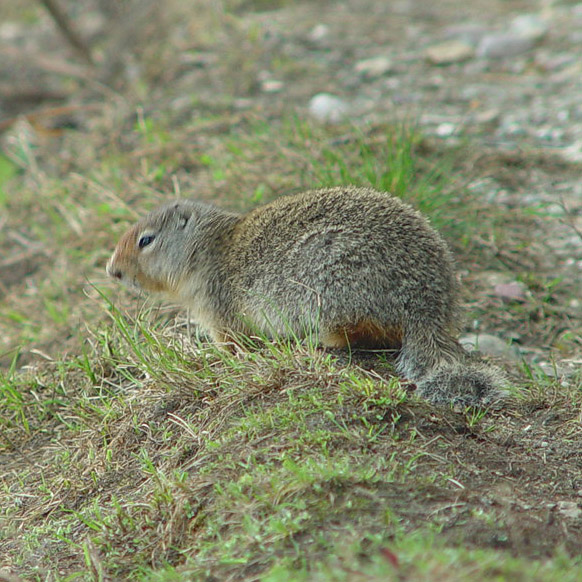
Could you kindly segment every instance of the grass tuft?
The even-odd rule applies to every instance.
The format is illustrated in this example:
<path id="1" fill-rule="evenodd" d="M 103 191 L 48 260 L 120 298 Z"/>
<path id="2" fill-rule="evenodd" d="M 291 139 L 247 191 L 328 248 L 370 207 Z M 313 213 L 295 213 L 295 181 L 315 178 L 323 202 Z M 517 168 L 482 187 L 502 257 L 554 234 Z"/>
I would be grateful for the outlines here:
<path id="1" fill-rule="evenodd" d="M 135 43 L 121 51 L 137 77 L 90 98 L 100 105 L 80 114 L 79 125 L 46 139 L 25 121 L 7 130 L 0 160 L 0 243 L 5 253 L 0 260 L 0 563 L 25 580 L 44 581 L 335 580 L 575 580 L 580 567 L 579 480 L 581 377 L 528 364 L 523 371 L 527 388 L 501 410 L 452 410 L 432 407 L 416 398 L 413 384 L 394 377 L 385 355 L 321 351 L 316 340 L 247 338 L 251 349 L 231 352 L 212 345 L 172 307 L 161 307 L 107 283 L 103 269 L 117 239 L 138 216 L 171 197 L 192 196 L 243 212 L 294 190 L 351 183 L 389 191 L 422 210 L 453 244 L 467 291 L 465 299 L 479 326 L 528 345 L 547 346 L 577 362 L 581 325 L 574 283 L 545 265 L 535 234 L 549 215 L 490 204 L 470 184 L 482 158 L 481 174 L 516 173 L 503 158 L 475 152 L 468 144 L 450 150 L 425 138 L 415 124 L 372 122 L 365 126 L 320 126 L 298 115 L 270 111 L 258 93 L 257 74 L 270 69 L 290 87 L 317 63 L 276 54 L 271 43 L 279 41 L 247 12 L 292 6 L 283 0 L 234 1 L 218 11 L 212 2 L 193 15 L 180 5 L 180 60 L 156 27 L 134 27 Z M 490 269 L 521 281 L 529 288 L 523 301 L 504 304 L 477 275 Z M 247 96 L 257 97 L 257 107 L 243 105 Z"/>

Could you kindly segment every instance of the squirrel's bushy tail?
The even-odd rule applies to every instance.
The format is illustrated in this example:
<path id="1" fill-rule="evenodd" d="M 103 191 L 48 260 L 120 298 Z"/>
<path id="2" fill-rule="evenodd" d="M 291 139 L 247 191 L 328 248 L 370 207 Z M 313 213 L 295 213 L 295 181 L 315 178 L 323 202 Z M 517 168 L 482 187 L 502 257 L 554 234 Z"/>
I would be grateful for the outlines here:
<path id="1" fill-rule="evenodd" d="M 457 404 L 465 406 L 488 406 L 503 399 L 507 394 L 507 378 L 499 368 L 476 360 L 450 335 L 439 333 L 406 338 L 397 362 L 397 371 L 416 384 L 418 395 L 436 404 Z"/>
<path id="2" fill-rule="evenodd" d="M 501 371 L 497 367 L 476 362 L 470 362 L 463 364 L 445 365 L 434 370 L 417 381 L 418 394 L 436 404 L 446 404 L 451 403 L 466 406 L 489 406 L 501 401 L 507 396 L 506 379 Z"/>

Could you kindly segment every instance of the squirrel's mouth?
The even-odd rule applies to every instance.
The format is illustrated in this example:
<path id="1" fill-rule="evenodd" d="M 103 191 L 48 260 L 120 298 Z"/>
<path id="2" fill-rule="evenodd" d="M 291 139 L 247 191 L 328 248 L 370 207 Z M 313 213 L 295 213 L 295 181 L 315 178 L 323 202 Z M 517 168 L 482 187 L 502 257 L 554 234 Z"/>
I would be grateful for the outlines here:
<path id="1" fill-rule="evenodd" d="M 130 278 L 123 276 L 118 279 L 123 286 L 131 291 L 140 293 L 144 291 L 143 287 L 140 284 L 136 278 Z"/>
<path id="2" fill-rule="evenodd" d="M 122 279 L 122 283 L 128 288 L 133 291 L 137 291 L 139 292 L 144 291 L 142 287 L 137 280 L 138 279 L 132 278 L 134 279 Z"/>
<path id="3" fill-rule="evenodd" d="M 127 288 L 136 291 L 142 291 L 143 289 L 137 278 L 138 277 L 128 277 L 121 269 L 117 268 L 113 264 L 110 260 L 106 267 L 106 272 L 108 276 L 112 278 L 117 280 Z"/>

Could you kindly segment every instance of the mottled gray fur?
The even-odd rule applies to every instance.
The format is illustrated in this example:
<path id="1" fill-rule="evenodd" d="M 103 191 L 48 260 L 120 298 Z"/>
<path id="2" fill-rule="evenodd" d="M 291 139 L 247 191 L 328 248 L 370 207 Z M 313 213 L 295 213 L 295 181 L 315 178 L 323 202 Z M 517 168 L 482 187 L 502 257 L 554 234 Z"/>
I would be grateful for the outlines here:
<path id="1" fill-rule="evenodd" d="M 121 240 L 107 270 L 113 275 L 149 290 L 163 292 L 193 309 L 194 317 L 219 341 L 258 331 L 271 336 L 316 334 L 322 344 L 398 348 L 397 371 L 417 384 L 420 395 L 436 403 L 453 402 L 476 404 L 495 400 L 504 381 L 499 370 L 471 360 L 455 339 L 459 322 L 458 287 L 453 258 L 445 242 L 422 215 L 398 199 L 368 188 L 345 187 L 314 190 L 281 198 L 244 215 L 231 214 L 204 203 L 188 200 L 171 203 L 145 217 Z M 143 249 L 135 248 L 142 236 L 149 233 L 156 239 Z"/>

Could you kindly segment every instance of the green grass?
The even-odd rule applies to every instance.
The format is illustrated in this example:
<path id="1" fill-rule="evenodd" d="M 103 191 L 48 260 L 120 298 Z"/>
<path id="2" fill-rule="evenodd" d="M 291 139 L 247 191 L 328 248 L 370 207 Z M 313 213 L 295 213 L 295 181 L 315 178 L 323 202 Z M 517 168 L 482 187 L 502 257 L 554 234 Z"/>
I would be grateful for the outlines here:
<path id="1" fill-rule="evenodd" d="M 578 566 L 575 558 L 560 553 L 551 561 L 513 558 L 502 552 L 457 543 L 448 528 L 457 521 L 470 531 L 478 522 L 499 535 L 508 535 L 499 510 L 475 501 L 458 503 L 456 484 L 465 480 L 459 466 L 446 459 L 447 442 L 428 437 L 422 419 L 428 414 L 441 427 L 454 422 L 479 438 L 500 434 L 512 417 L 493 417 L 483 412 L 454 413 L 430 408 L 406 394 L 396 379 L 382 378 L 307 345 L 271 344 L 249 354 L 234 355 L 186 338 L 162 326 L 150 324 L 152 314 L 144 310 L 136 321 L 129 319 L 104 297 L 112 322 L 95 331 L 83 353 L 24 378 L 12 370 L 3 376 L 1 396 L 4 410 L 0 443 L 5 455 L 21 451 L 17 480 L 4 481 L 4 494 L 21 501 L 7 505 L 0 520 L 5 541 L 16 535 L 19 523 L 26 522 L 26 534 L 10 555 L 17 569 L 41 580 L 43 566 L 66 572 L 54 580 L 94 580 L 100 576 L 132 580 L 201 580 L 213 575 L 222 580 L 378 580 L 397 575 L 413 580 L 462 580 L 471 573 L 482 579 L 556 580 Z"/>
<path id="2" fill-rule="evenodd" d="M 572 581 L 577 579 L 579 564 L 560 555 L 553 563 L 541 563 L 537 561 L 525 563 L 521 560 L 509 557 L 500 558 L 498 552 L 478 550 L 451 549 L 438 542 L 438 534 L 398 536 L 389 540 L 375 538 L 341 544 L 331 548 L 330 555 L 342 557 L 324 560 L 312 569 L 282 565 L 276 566 L 262 578 L 262 582 L 282 582 L 286 580 L 297 582 L 353 582 L 358 581 L 377 582 L 396 579 L 404 579 L 416 582 L 429 582 L 441 580 L 460 582 L 473 578 L 485 581 L 511 580 L 544 582 L 565 580 Z M 363 561 L 361 555 L 371 556 Z M 151 578 L 162 581 L 166 578 Z"/>
<path id="3" fill-rule="evenodd" d="M 466 188 L 471 147 L 447 149 L 428 142 L 416 126 L 395 121 L 359 126 L 319 126 L 291 113 L 266 119 L 263 111 L 236 112 L 227 90 L 210 104 L 196 99 L 191 115 L 173 114 L 164 97 L 164 82 L 148 88 L 146 76 L 138 81 L 148 103 L 105 101 L 100 118 L 91 120 L 92 131 L 67 131 L 56 144 L 39 145 L 23 134 L 0 160 L 0 202 L 5 216 L 0 233 L 6 257 L 15 258 L 0 274 L 0 563 L 30 581 L 181 580 L 348 581 L 574 580 L 580 567 L 578 528 L 560 513 L 558 502 L 579 500 L 572 485 L 579 477 L 580 376 L 566 386 L 529 364 L 521 372 L 527 386 L 503 411 L 435 409 L 414 397 L 414 386 L 391 376 L 389 363 L 378 357 L 372 369 L 356 355 L 324 352 L 314 342 L 256 340 L 251 351 L 231 353 L 208 344 L 175 310 L 133 295 L 105 280 L 104 267 L 117 239 L 137 217 L 171 196 L 195 196 L 242 212 L 298 189 L 345 184 L 370 185 L 397 195 L 426 213 L 459 253 L 470 296 L 488 297 L 470 308 L 483 327 L 513 331 L 519 321 L 532 345 L 555 345 L 566 354 L 578 354 L 580 320 L 560 307 L 573 291 L 567 282 L 509 261 L 506 271 L 526 282 L 533 296 L 525 303 L 499 307 L 470 277 L 476 271 L 499 268 L 527 247 L 533 219 L 485 204 Z M 197 25 L 200 45 L 222 42 L 240 52 L 226 51 L 213 67 L 239 67 L 225 84 L 243 94 L 254 91 L 248 80 L 274 58 L 263 44 L 260 30 L 231 15 L 208 12 Z M 278 61 L 277 74 L 293 77 L 306 66 L 289 58 Z M 277 8 L 285 1 L 230 3 L 241 10 Z"/>
<path id="4" fill-rule="evenodd" d="M 17 173 L 17 168 L 15 164 L 9 160 L 6 156 L 0 155 L 0 207 L 4 206 L 6 202 L 7 196 L 5 183 L 6 185 Z"/>
<path id="5" fill-rule="evenodd" d="M 500 418 L 486 411 L 436 411 L 416 400 L 382 363 L 371 372 L 357 366 L 357 359 L 323 352 L 312 342 L 261 340 L 250 352 L 233 354 L 188 337 L 184 322 L 142 298 L 136 300 L 122 290 L 107 291 L 101 269 L 116 237 L 134 220 L 136 203 L 146 193 L 149 207 L 163 198 L 157 187 L 176 189 L 171 175 L 189 183 L 171 158 L 190 128 L 180 137 L 168 131 L 172 121 L 140 117 L 130 138 L 147 151 L 139 165 L 114 145 L 81 174 L 42 182 L 43 189 L 27 191 L 9 206 L 16 217 L 37 213 L 33 232 L 53 259 L 52 269 L 38 271 L 37 294 L 16 296 L 0 305 L 0 322 L 19 322 L 20 330 L 10 335 L 16 348 L 42 342 L 58 330 L 73 341 L 70 354 L 59 355 L 59 343 L 49 350 L 55 360 L 18 372 L 19 354 L 0 378 L 0 453 L 10 460 L 1 493 L 9 500 L 0 518 L 0 551 L 8 553 L 17 571 L 39 581 L 50 568 L 54 580 L 201 580 L 212 576 L 221 580 L 314 580 L 381 579 L 398 574 L 412 580 L 461 580 L 470 573 L 492 580 L 522 572 L 533 580 L 557 578 L 576 564 L 575 558 L 545 559 L 541 550 L 513 559 L 505 551 L 460 543 L 463 532 L 485 526 L 493 536 L 512 536 L 503 512 L 475 499 L 457 503 L 458 486 L 470 478 L 452 457 L 451 438 L 463 451 L 463 433 L 488 441 L 519 430 L 511 413 Z M 447 163 L 415 154 L 423 139 L 416 130 L 386 125 L 366 129 L 314 127 L 296 117 L 276 127 L 252 119 L 219 136 L 211 135 L 205 152 L 185 147 L 180 162 L 196 170 L 196 180 L 206 185 L 205 194 L 235 208 L 249 208 L 295 188 L 353 183 L 391 190 L 430 215 L 434 223 L 461 240 L 471 240 L 477 226 L 465 217 L 473 199 L 451 180 Z M 546 406 L 542 389 L 524 400 Z M 552 281 L 538 290 L 547 299 L 559 282 Z"/>
<path id="6" fill-rule="evenodd" d="M 450 190 L 450 169 L 452 157 L 448 163 L 441 161 L 427 171 L 426 160 L 422 162 L 415 155 L 415 149 L 422 141 L 421 133 L 411 126 L 396 124 L 387 126 L 381 131 L 376 131 L 372 136 L 357 132 L 348 139 L 339 137 L 330 143 L 327 139 L 319 152 L 319 158 L 316 163 L 312 164 L 310 180 L 321 186 L 331 186 L 347 184 L 370 186 L 390 193 L 413 203 L 422 211 L 437 220 L 442 207 L 450 205 L 454 198 Z M 295 118 L 294 123 L 288 125 L 288 130 L 294 137 L 297 144 L 322 142 L 311 124 Z"/>

